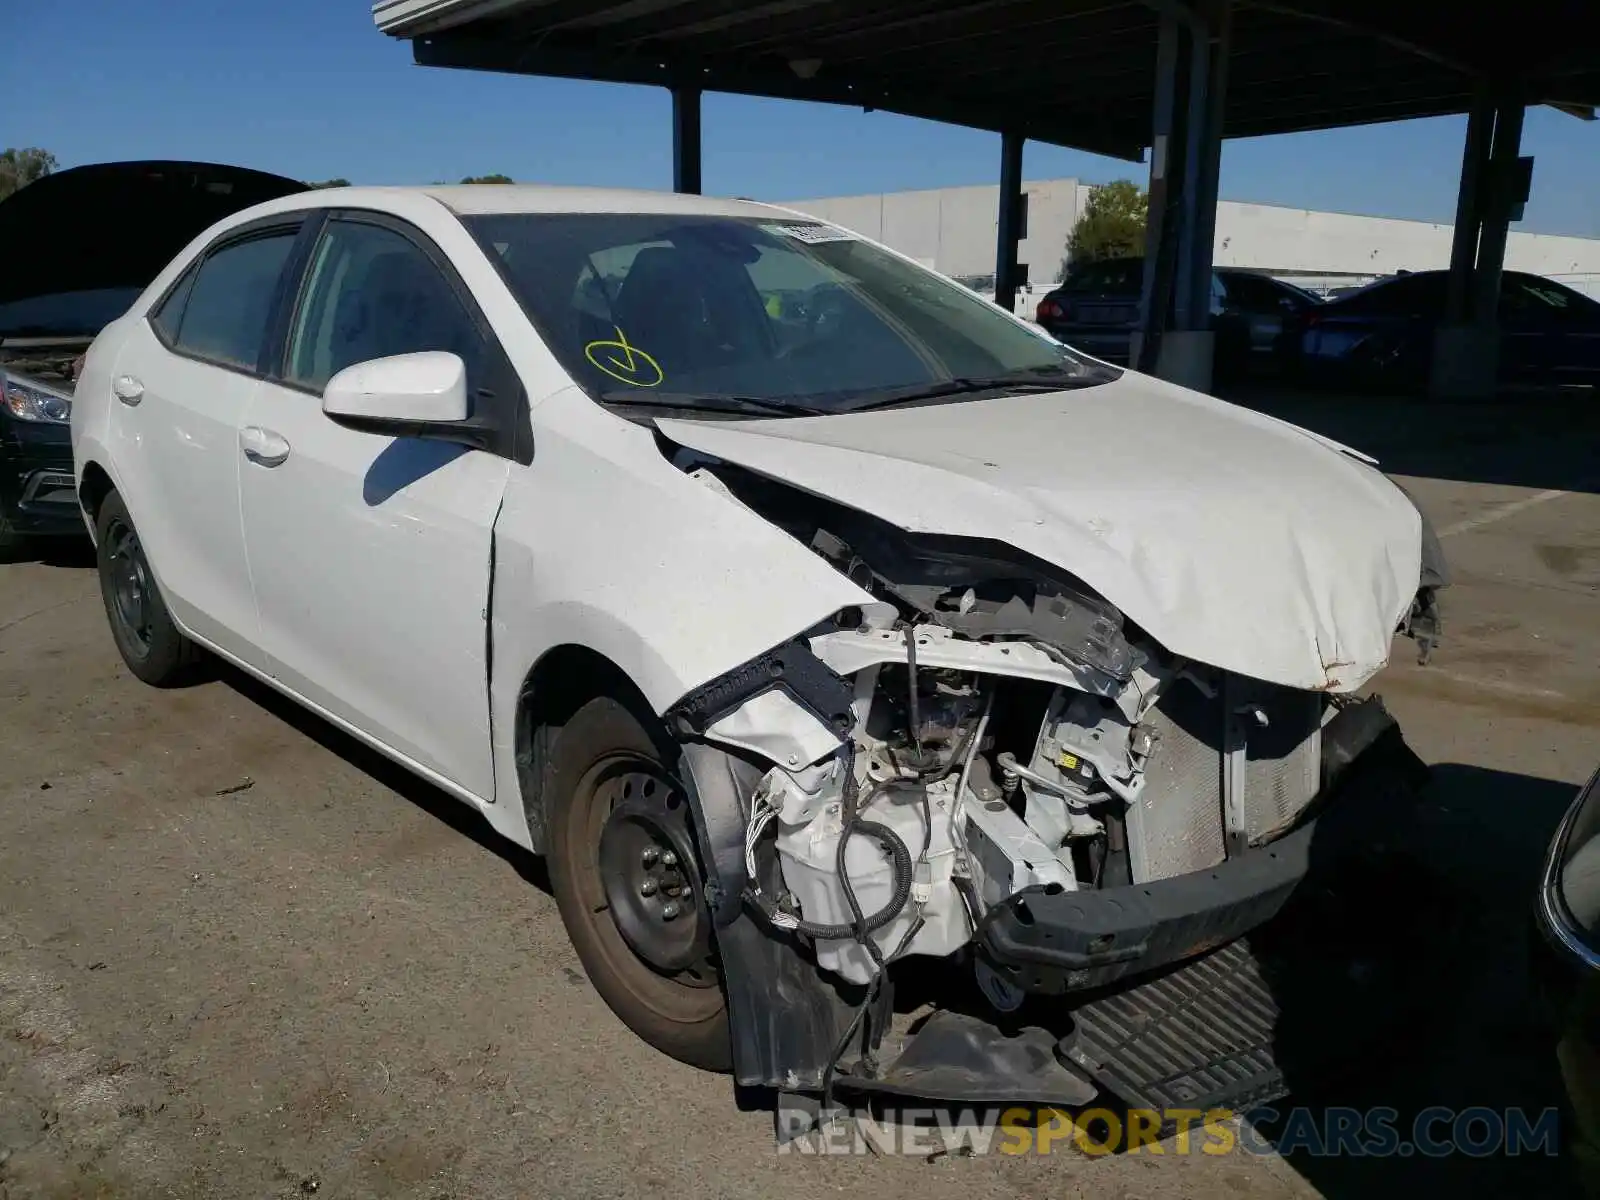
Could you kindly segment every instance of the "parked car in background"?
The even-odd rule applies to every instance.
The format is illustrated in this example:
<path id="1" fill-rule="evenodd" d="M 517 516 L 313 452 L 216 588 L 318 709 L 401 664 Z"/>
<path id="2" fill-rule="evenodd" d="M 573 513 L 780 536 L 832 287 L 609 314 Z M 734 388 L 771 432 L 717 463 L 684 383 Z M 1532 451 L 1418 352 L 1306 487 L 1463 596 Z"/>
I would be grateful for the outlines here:
<path id="1" fill-rule="evenodd" d="M 1264 274 L 1233 268 L 1217 268 L 1213 273 L 1210 310 L 1212 328 L 1217 336 L 1214 351 L 1215 372 L 1219 378 L 1236 377 L 1257 369 L 1277 367 L 1293 343 L 1290 331 L 1299 329 L 1298 318 L 1321 303 L 1314 294 Z M 1057 339 L 1105 361 L 1128 365 L 1133 332 L 1138 328 L 1144 258 L 1123 258 L 1086 263 L 1070 268 L 1065 280 L 1038 303 L 1036 321 Z"/>
<path id="2" fill-rule="evenodd" d="M 170 686 L 204 647 L 234 662 L 470 805 L 512 841 L 548 856 L 553 892 L 590 981 L 625 1023 L 662 1051 L 760 1086 L 824 1094 L 840 1069 L 938 1098 L 1085 1104 L 1104 1079 L 1138 1077 L 1113 1048 L 1064 1063 L 1053 1049 L 1089 1003 L 1167 968 L 1160 986 L 1208 996 L 1252 965 L 1239 937 L 1274 916 L 1323 852 L 1311 843 L 1331 813 L 1413 787 L 1417 763 L 1380 702 L 1357 692 L 1388 660 L 1426 590 L 1427 524 L 1405 495 L 1361 455 L 1306 430 L 1091 360 L 887 248 L 781 208 L 698 196 L 507 186 L 328 190 L 277 200 L 228 218 L 178 256 L 90 348 L 71 413 L 75 461 L 114 643 L 137 678 Z M 872 1065 L 888 1016 L 887 965 L 902 956 L 935 957 L 953 981 L 975 970 L 990 1008 L 933 1015 L 884 1078 Z M 1174 1025 L 1163 1033 L 1224 1089 L 1237 1084 L 1209 1031 Z M 1252 1065 L 1271 1053 L 1271 1020 L 1225 1007 L 1248 1039 Z M 1021 1054 L 1007 1018 L 1032 993 L 1030 1034 Z M 1250 1074 L 1251 1098 L 1281 1094 L 1282 1074 Z M 1234 950 L 1181 977 L 1184 961 L 1228 945 Z M 1237 1095 L 1185 1094 L 1199 1108 Z"/>
<path id="3" fill-rule="evenodd" d="M 1297 367 L 1312 381 L 1387 387 L 1402 391 L 1422 389 L 1428 379 L 1435 333 L 1445 319 L 1448 272 L 1420 271 L 1385 278 L 1305 312 L 1297 339 Z M 1503 273 L 1499 302 L 1500 348 L 1498 376 L 1501 384 L 1545 386 L 1600 383 L 1600 303 L 1551 279 L 1519 272 Z"/>
<path id="4" fill-rule="evenodd" d="M 1577 796 L 1551 843 L 1535 908 L 1539 936 L 1535 942 L 1535 973 L 1556 1040 L 1556 1054 L 1571 1104 L 1574 1134 L 1567 1143 L 1588 1195 L 1600 1197 L 1600 774 L 1598 770 Z"/>
<path id="5" fill-rule="evenodd" d="M 122 314 L 175 253 L 212 223 L 243 207 L 304 189 L 297 181 L 241 168 L 188 162 L 144 161 L 88 165 L 52 174 L 19 190 L 0 204 L 0 470 L 0 550 L 30 536 L 82 535 L 84 527 L 75 494 L 68 428 L 75 364 L 102 327 Z"/>

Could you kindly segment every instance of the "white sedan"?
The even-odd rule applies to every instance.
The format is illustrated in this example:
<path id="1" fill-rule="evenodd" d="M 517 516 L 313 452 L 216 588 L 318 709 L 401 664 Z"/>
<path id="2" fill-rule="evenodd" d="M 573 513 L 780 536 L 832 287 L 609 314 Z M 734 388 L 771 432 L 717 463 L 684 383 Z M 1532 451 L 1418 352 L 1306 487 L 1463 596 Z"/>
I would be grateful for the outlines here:
<path id="1" fill-rule="evenodd" d="M 836 1081 L 952 1099 L 975 1075 L 928 1066 L 982 1060 L 1001 1076 L 976 1091 L 1066 1103 L 1115 1078 L 1116 1054 L 1036 1056 L 961 1053 L 1002 1036 L 1003 1014 L 1041 993 L 1063 1024 L 1081 994 L 1095 998 L 1233 940 L 1274 914 L 1305 871 L 1317 822 L 1392 721 L 1349 696 L 1389 660 L 1392 636 L 1429 610 L 1419 512 L 1367 459 L 1294 426 L 1086 358 L 887 248 L 800 214 L 747 202 L 581 189 L 469 187 L 316 191 L 259 205 L 217 224 L 186 248 L 90 349 L 71 412 L 76 475 L 116 644 L 133 674 L 160 687 L 190 679 L 203 650 L 245 669 L 481 812 L 504 837 L 548 856 L 558 906 L 596 989 L 627 1024 L 666 1053 L 761 1084 L 815 1094 Z M 990 1016 L 952 1015 L 896 1066 L 879 1063 L 888 962 L 920 954 L 977 977 Z"/>

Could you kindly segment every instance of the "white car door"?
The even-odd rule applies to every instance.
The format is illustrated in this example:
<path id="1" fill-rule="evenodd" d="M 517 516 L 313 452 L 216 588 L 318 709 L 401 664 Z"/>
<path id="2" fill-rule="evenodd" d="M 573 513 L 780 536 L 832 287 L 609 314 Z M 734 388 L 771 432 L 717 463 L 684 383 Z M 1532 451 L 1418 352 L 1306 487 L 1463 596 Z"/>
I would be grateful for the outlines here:
<path id="1" fill-rule="evenodd" d="M 442 442 L 353 431 L 322 413 L 321 394 L 330 376 L 353 363 L 414 351 L 445 350 L 462 355 L 474 403 L 483 402 L 486 363 L 504 361 L 490 331 L 438 250 L 408 226 L 374 214 L 352 214 L 328 219 L 311 253 L 278 368 L 252 397 L 242 433 L 255 449 L 241 467 L 242 517 L 269 670 L 286 686 L 473 798 L 493 801 L 488 692 L 488 616 L 493 527 L 511 464 L 495 454 Z"/>
<path id="2" fill-rule="evenodd" d="M 240 427 L 259 383 L 259 367 L 280 282 L 303 218 L 299 215 L 234 231 L 206 251 L 144 319 L 133 324 L 113 367 L 109 437 L 120 488 L 171 613 L 182 627 L 228 653 L 259 667 L 256 610 L 241 533 L 239 501 Z"/>

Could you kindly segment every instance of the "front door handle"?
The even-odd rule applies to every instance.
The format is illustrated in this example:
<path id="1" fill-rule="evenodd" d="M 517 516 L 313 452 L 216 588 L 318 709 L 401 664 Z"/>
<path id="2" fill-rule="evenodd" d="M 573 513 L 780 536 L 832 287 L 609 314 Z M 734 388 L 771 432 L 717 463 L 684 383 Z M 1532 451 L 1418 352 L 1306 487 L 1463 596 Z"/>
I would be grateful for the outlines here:
<path id="1" fill-rule="evenodd" d="M 255 426 L 248 426 L 240 430 L 239 439 L 241 448 L 246 458 L 252 462 L 265 467 L 276 467 L 288 459 L 291 449 L 290 444 L 279 434 L 271 430 Z"/>
<path id="2" fill-rule="evenodd" d="M 120 375 L 113 381 L 113 392 L 122 403 L 129 406 L 137 406 L 142 399 L 144 392 L 144 387 L 141 381 L 130 375 Z"/>

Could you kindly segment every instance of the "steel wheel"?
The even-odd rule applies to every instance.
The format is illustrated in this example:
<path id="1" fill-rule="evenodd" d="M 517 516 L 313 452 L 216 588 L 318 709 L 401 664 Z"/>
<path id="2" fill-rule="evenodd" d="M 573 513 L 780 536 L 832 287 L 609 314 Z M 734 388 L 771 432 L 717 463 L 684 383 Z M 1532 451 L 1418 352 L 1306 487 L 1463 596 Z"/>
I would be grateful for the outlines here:
<path id="1" fill-rule="evenodd" d="M 596 765 L 588 781 L 597 808 L 607 811 L 599 837 L 599 879 L 604 899 L 602 910 L 591 914 L 596 920 L 609 918 L 634 954 L 652 969 L 690 988 L 717 987 L 717 973 L 711 957 L 710 917 L 699 888 L 692 838 L 687 822 L 688 804 L 677 786 L 653 764 L 621 757 Z"/>
<path id="2" fill-rule="evenodd" d="M 96 515 L 96 552 L 98 577 L 107 618 L 113 638 L 129 670 L 142 681 L 157 686 L 174 686 L 188 681 L 199 658 L 199 648 L 186 637 L 171 616 L 135 526 L 120 495 L 113 491 L 104 498 Z"/>
<path id="3" fill-rule="evenodd" d="M 571 940 L 594 986 L 617 1016 L 645 1041 L 679 1060 L 718 1071 L 731 1066 L 731 1046 L 711 918 L 704 900 L 690 802 L 664 764 L 668 753 L 646 732 L 645 720 L 614 699 L 600 698 L 584 706 L 564 725 L 555 741 L 548 792 L 550 840 L 549 861 L 552 886 Z"/>
<path id="4" fill-rule="evenodd" d="M 112 607 L 115 619 L 121 622 L 124 635 L 140 653 L 141 658 L 149 655 L 151 644 L 151 599 L 152 585 L 147 564 L 141 549 L 137 532 L 125 521 L 119 517 L 108 522 L 106 531 Z"/>

